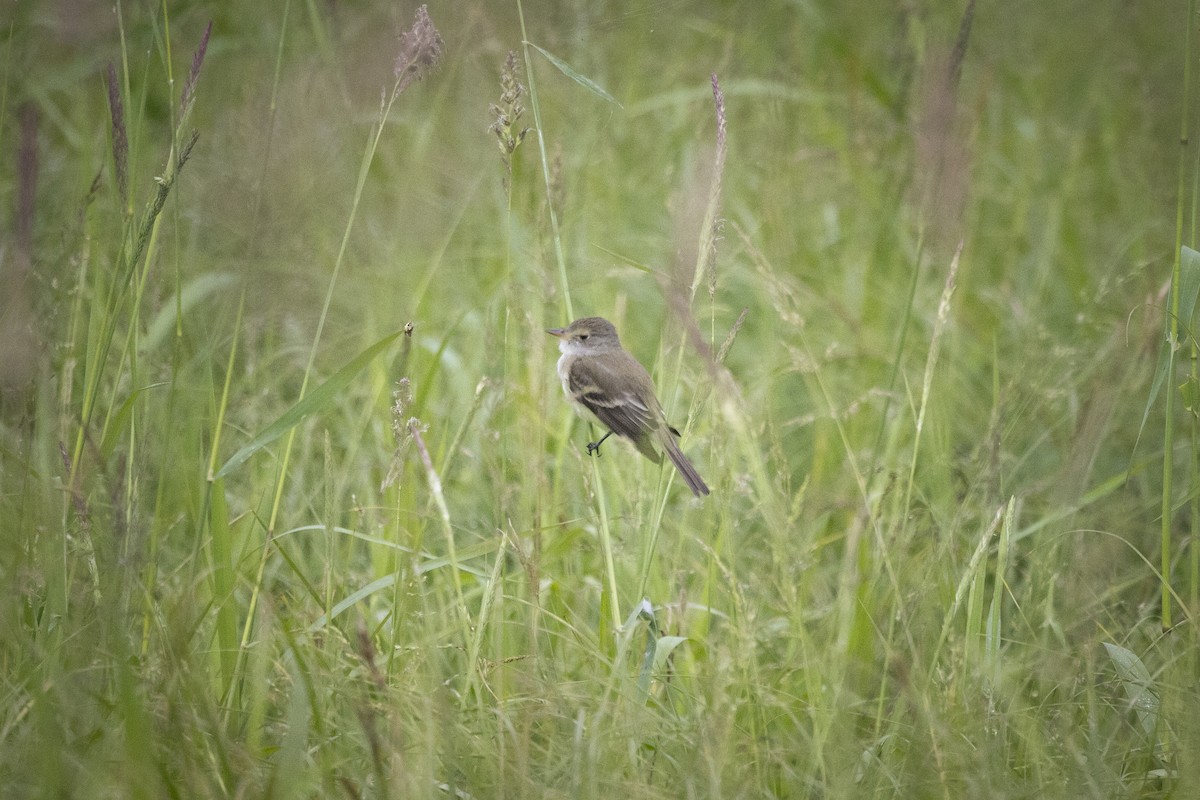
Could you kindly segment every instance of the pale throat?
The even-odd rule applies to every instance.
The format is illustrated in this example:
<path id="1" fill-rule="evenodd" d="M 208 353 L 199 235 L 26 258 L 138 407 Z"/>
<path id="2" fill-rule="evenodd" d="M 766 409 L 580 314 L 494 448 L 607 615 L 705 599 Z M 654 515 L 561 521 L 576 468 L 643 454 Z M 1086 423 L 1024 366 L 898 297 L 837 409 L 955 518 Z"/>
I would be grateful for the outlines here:
<path id="1" fill-rule="evenodd" d="M 578 340 L 560 340 L 559 345 L 561 355 L 556 366 L 558 375 L 562 384 L 563 390 L 567 396 L 571 397 L 569 374 L 570 366 L 575 359 L 593 352 Z"/>
<path id="2" fill-rule="evenodd" d="M 560 339 L 558 347 L 561 353 L 568 356 L 583 355 L 588 352 L 588 348 L 579 341 L 574 339 Z"/>
<path id="3" fill-rule="evenodd" d="M 573 339 L 559 340 L 559 349 L 562 354 L 557 362 L 556 369 L 566 395 L 571 398 L 569 375 L 570 366 L 578 357 L 592 357 L 621 350 L 619 344 L 610 344 L 606 342 L 592 342 L 586 345 L 581 341 Z"/>
<path id="4" fill-rule="evenodd" d="M 582 351 L 582 347 L 576 343 L 565 341 L 560 341 L 559 348 L 562 354 L 559 359 L 556 366 L 557 372 L 565 394 L 570 398 L 568 371 L 570 363 L 575 357 L 580 355 Z"/>

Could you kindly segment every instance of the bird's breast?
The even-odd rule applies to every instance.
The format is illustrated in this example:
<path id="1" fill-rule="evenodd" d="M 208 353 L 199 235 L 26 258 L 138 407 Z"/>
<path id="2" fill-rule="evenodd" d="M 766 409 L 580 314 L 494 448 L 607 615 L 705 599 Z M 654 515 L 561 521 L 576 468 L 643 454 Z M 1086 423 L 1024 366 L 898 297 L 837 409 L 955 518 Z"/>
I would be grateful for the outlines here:
<path id="1" fill-rule="evenodd" d="M 557 372 L 565 394 L 570 398 L 571 394 L 569 386 L 569 369 L 572 356 L 565 353 L 559 357 L 557 364 Z"/>

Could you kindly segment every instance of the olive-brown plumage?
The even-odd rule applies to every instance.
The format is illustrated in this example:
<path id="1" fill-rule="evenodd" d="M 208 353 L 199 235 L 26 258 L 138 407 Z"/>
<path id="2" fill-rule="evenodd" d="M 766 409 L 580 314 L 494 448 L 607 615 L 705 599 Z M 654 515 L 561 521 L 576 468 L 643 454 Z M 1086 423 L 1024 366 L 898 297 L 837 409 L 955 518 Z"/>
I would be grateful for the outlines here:
<path id="1" fill-rule="evenodd" d="M 560 339 L 561 356 L 556 367 L 566 396 L 589 411 L 611 432 L 599 441 L 588 445 L 589 453 L 599 448 L 599 444 L 612 433 L 629 439 L 643 455 L 656 463 L 662 463 L 660 450 L 666 454 L 697 497 L 709 494 L 710 490 L 676 442 L 679 432 L 667 423 L 650 375 L 641 364 L 622 348 L 616 329 L 609 321 L 599 316 L 577 319 L 565 328 L 549 329 L 548 333 Z"/>

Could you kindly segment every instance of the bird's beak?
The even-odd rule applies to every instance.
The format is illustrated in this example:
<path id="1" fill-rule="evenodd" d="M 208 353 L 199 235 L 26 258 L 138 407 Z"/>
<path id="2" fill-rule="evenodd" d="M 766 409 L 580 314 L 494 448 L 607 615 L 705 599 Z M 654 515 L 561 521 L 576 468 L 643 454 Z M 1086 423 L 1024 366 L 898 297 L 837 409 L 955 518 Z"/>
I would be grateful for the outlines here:
<path id="1" fill-rule="evenodd" d="M 565 334 L 566 330 L 565 328 L 557 328 L 553 329 L 547 329 L 546 332 L 551 335 L 560 338 Z"/>

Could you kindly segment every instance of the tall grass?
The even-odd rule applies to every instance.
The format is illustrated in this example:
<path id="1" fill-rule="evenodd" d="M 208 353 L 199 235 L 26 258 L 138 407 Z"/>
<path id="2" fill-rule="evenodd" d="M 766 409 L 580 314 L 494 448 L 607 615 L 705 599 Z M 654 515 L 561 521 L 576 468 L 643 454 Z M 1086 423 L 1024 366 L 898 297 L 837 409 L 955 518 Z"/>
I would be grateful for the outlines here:
<path id="1" fill-rule="evenodd" d="M 13 223 L 0 254 L 0 581 L 0 773 L 11 796 L 733 797 L 1190 796 L 1197 786 L 1196 599 L 1194 391 L 1174 345 L 1190 342 L 1196 145 L 1190 136 L 1172 173 L 1178 130 L 1194 128 L 1185 17 L 1143 10 L 844 5 L 614 8 L 523 2 L 427 10 L 286 4 L 266 19 L 231 6 L 208 17 L 170 5 L 67 18 L 22 5 L 4 37 L 0 190 Z M 608 316 L 653 375 L 669 416 L 714 494 L 703 500 L 619 442 L 588 458 L 589 433 L 560 396 L 547 329 L 588 313 Z"/>

